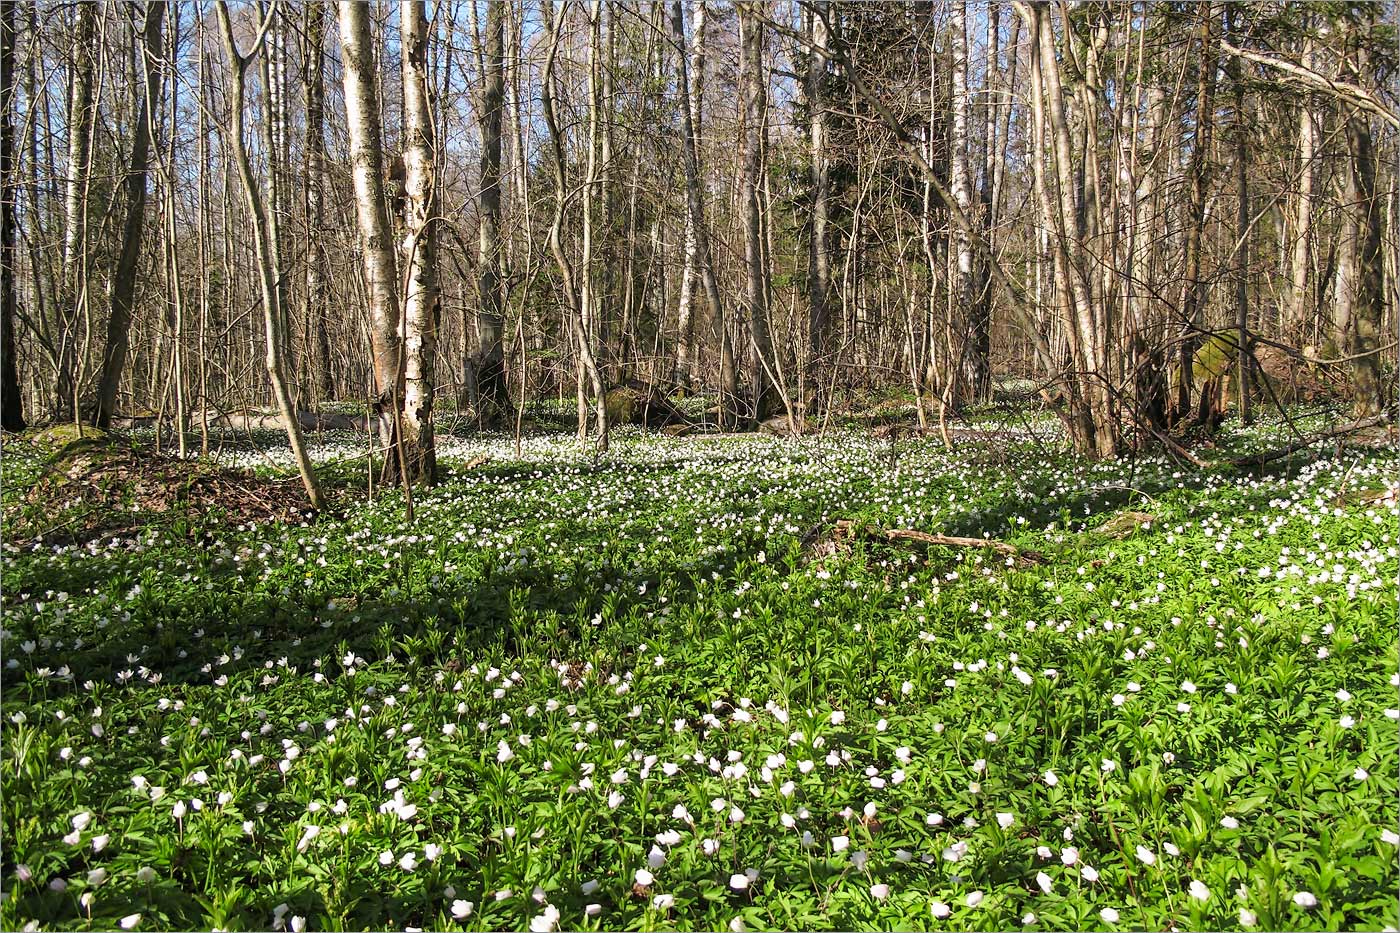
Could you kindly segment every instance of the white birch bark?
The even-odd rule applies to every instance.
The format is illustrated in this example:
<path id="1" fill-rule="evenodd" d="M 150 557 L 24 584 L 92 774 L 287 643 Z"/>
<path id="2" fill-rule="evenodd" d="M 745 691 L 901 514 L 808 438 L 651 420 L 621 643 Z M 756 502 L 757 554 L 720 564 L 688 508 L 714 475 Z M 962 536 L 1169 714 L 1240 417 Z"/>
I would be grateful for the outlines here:
<path id="1" fill-rule="evenodd" d="M 404 314 L 404 379 L 402 429 L 405 465 L 411 482 L 432 484 L 437 477 L 433 422 L 435 363 L 440 310 L 436 266 L 436 191 L 435 142 L 430 85 L 427 70 L 428 28 L 424 0 L 403 0 L 400 9 L 402 68 L 405 121 L 404 160 L 405 167 L 404 238 L 402 249 L 405 273 Z"/>

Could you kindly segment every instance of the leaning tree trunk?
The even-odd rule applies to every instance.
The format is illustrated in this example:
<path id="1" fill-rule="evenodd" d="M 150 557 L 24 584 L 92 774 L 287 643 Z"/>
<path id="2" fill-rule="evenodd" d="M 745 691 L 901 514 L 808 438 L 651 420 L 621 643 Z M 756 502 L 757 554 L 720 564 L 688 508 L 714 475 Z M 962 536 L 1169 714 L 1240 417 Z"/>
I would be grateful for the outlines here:
<path id="1" fill-rule="evenodd" d="M 428 27 L 423 0 L 402 0 L 400 11 L 405 138 L 404 145 L 405 179 L 405 218 L 404 375 L 402 434 L 404 465 L 410 481 L 432 484 L 437 478 L 433 425 L 434 381 L 440 308 L 436 274 L 436 193 L 434 155 L 435 143 L 427 69 Z"/>
<path id="2" fill-rule="evenodd" d="M 354 0 L 340 0 L 338 12 L 343 65 L 343 80 L 355 204 L 367 294 L 371 352 L 376 394 L 374 404 L 381 444 L 386 454 L 384 478 L 388 481 L 403 479 L 398 427 L 403 386 L 403 367 L 399 331 L 399 302 L 396 259 L 386 204 L 384 185 L 385 177 L 379 101 L 375 86 L 375 64 L 370 38 L 368 4 Z"/>
<path id="3" fill-rule="evenodd" d="M 286 338 L 286 316 L 278 281 L 280 277 L 275 248 L 275 219 L 265 210 L 252 169 L 244 138 L 244 87 L 247 68 L 262 46 L 267 30 L 260 31 L 257 45 L 246 55 L 238 50 L 229 18 L 226 0 L 220 0 L 217 9 L 222 36 L 231 71 L 230 92 L 230 133 L 233 157 L 238 169 L 250 217 L 262 299 L 265 343 L 265 362 L 280 415 L 301 480 L 313 508 L 321 511 L 327 506 L 307 452 L 286 376 L 283 355 Z"/>
<path id="4" fill-rule="evenodd" d="M 166 4 L 160 0 L 149 0 L 145 7 L 140 56 L 144 78 L 142 95 L 133 132 L 132 150 L 125 177 L 127 192 L 126 214 L 118 259 L 112 277 L 110 311 L 98 388 L 94 424 L 103 429 L 110 427 L 120 383 L 126 364 L 143 232 L 151 138 L 152 115 L 161 95 L 162 70 L 160 66 L 162 26 Z"/>
<path id="5" fill-rule="evenodd" d="M 552 10 L 552 0 L 542 0 L 541 13 L 550 37 L 548 50 L 541 80 L 541 107 L 553 152 L 555 209 L 549 235 L 549 244 L 560 273 L 561 285 L 565 292 L 566 314 L 582 363 L 598 393 L 599 416 L 599 448 L 605 450 L 608 442 L 606 407 L 596 360 L 592 354 L 585 327 L 582 304 L 572 263 L 562 245 L 562 230 L 568 198 L 564 144 L 554 105 L 554 69 L 562 36 L 563 14 L 555 17 Z"/>
<path id="6" fill-rule="evenodd" d="M 502 121 L 504 98 L 504 24 L 506 4 L 501 1 L 488 4 L 484 41 L 483 80 L 480 105 L 477 109 L 482 143 L 480 156 L 478 230 L 478 304 L 475 320 L 478 348 L 468 360 L 469 389 L 482 425 L 496 425 L 509 418 L 511 405 L 506 376 L 502 333 L 504 300 L 501 273 L 501 197 Z"/>

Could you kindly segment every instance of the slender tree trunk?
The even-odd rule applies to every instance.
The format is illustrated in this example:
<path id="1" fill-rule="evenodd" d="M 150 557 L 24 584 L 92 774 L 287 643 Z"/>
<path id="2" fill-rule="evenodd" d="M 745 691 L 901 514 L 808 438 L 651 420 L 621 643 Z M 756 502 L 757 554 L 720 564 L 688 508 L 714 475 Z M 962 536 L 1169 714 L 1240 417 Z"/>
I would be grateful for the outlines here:
<path id="1" fill-rule="evenodd" d="M 811 387 L 809 397 L 816 412 L 825 409 L 824 389 L 830 349 L 830 235 L 828 230 L 830 214 L 830 174 L 827 149 L 826 87 L 830 36 L 826 16 L 831 13 L 827 0 L 818 0 L 809 11 L 811 41 L 804 87 L 809 118 L 811 210 L 808 244 L 808 266 L 807 289 L 808 308 L 806 381 Z"/>
<path id="2" fill-rule="evenodd" d="M 19 4 L 0 4 L 0 102 L 3 109 L 0 118 L 0 265 L 0 361 L 0 428 L 6 431 L 21 431 L 25 425 L 19 381 L 16 340 L 17 295 L 16 275 L 19 265 L 19 255 L 16 242 L 16 220 L 15 209 L 18 192 L 13 123 L 17 93 L 17 85 L 14 65 L 16 38 L 15 15 Z"/>
<path id="3" fill-rule="evenodd" d="M 375 407 L 381 446 L 387 455 L 383 481 L 400 480 L 402 464 L 398 462 L 399 421 L 403 376 L 397 265 L 385 196 L 385 171 L 381 133 L 380 103 L 375 86 L 375 62 L 370 38 L 369 5 L 355 0 L 340 0 L 338 9 L 345 99 L 356 213 L 367 298 L 372 366 L 376 396 Z"/>
<path id="4" fill-rule="evenodd" d="M 326 240 L 330 232 L 325 224 L 325 195 L 326 187 L 324 46 L 327 10 L 324 0 L 309 0 L 304 8 L 305 22 L 305 48 L 303 54 L 303 87 L 305 116 L 304 169 L 306 174 L 304 206 L 309 239 L 305 279 L 304 314 L 314 335 L 312 381 L 322 402 L 335 399 L 335 387 L 331 370 L 331 353 L 327 319 L 331 309 L 327 284 L 327 261 Z"/>
<path id="5" fill-rule="evenodd" d="M 584 355 L 594 353 L 593 335 L 596 324 L 596 311 L 600 304 L 596 293 L 598 276 L 594 256 L 595 218 L 598 209 L 599 119 L 599 77 L 601 0 L 589 0 L 588 25 L 589 31 L 586 92 L 586 164 L 583 188 L 580 240 L 580 291 L 581 341 L 575 361 L 575 382 L 578 438 L 581 442 L 586 438 L 590 412 L 588 393 L 588 373 Z"/>
<path id="6" fill-rule="evenodd" d="M 970 140 L 966 0 L 957 0 L 952 4 L 949 40 L 951 51 L 951 104 L 949 144 L 950 171 L 949 188 L 959 210 L 970 219 L 974 219 L 972 181 L 969 160 Z M 945 394 L 947 405 L 955 410 L 961 405 L 964 395 L 974 387 L 965 385 L 963 378 L 975 339 L 976 323 L 971 312 L 973 301 L 973 255 L 971 239 L 967 232 L 959 229 L 953 232 L 954 249 L 950 295 L 950 325 L 960 337 L 959 346 L 949 349 L 954 353 L 955 363 L 946 370 L 950 383 Z"/>
<path id="7" fill-rule="evenodd" d="M 982 164 L 978 195 L 979 207 L 976 218 L 990 247 L 995 251 L 997 234 L 995 199 L 997 194 L 996 173 L 1005 156 L 1005 149 L 998 150 L 998 144 L 1005 145 L 999 138 L 999 114 L 1006 108 L 1009 113 L 1010 89 L 1002 87 L 996 76 L 999 72 L 998 55 L 1000 40 L 1000 8 L 991 3 L 986 11 L 986 62 L 983 92 Z M 968 391 L 973 401 L 981 403 L 991 399 L 991 326 L 994 295 L 986 262 L 974 256 L 969 309 L 968 334 L 965 374 Z"/>
<path id="8" fill-rule="evenodd" d="M 694 296 L 698 271 L 698 250 L 694 220 L 687 209 L 684 222 L 684 257 L 679 288 L 678 309 L 678 336 L 673 378 L 682 388 L 689 388 L 692 379 L 694 319 Z M 699 166 L 698 135 L 702 123 L 705 52 L 704 38 L 706 18 L 705 0 L 692 0 L 692 35 L 689 51 L 689 87 L 682 92 L 687 115 L 696 135 L 688 135 L 682 144 L 691 147 L 690 156 Z M 677 55 L 682 58 L 687 55 L 683 29 L 677 41 Z M 668 9 L 665 17 L 668 23 L 671 17 Z"/>
<path id="9" fill-rule="evenodd" d="M 1299 101 L 1298 130 L 1299 188 L 1297 196 L 1292 246 L 1290 299 L 1287 326 L 1292 337 L 1299 341 L 1315 311 L 1312 275 L 1313 204 L 1320 166 L 1317 156 L 1317 128 L 1312 95 L 1303 94 Z M 1309 69 L 1315 67 L 1312 37 L 1305 37 L 1302 53 L 1302 64 Z"/>
<path id="10" fill-rule="evenodd" d="M 285 316 L 278 281 L 277 254 L 274 249 L 273 220 L 264 208 L 244 140 L 244 89 L 246 72 L 252 56 L 258 55 L 266 36 L 267 19 L 252 51 L 245 55 L 238 50 L 229 18 L 226 0 L 220 0 L 217 9 L 226 54 L 232 71 L 230 85 L 230 142 L 239 172 L 252 225 L 263 308 L 265 347 L 265 363 L 273 392 L 298 471 L 313 509 L 324 510 L 326 502 L 318 483 L 301 433 L 300 424 L 284 370 Z M 275 7 L 268 17 L 275 16 Z"/>
<path id="11" fill-rule="evenodd" d="M 196 20 L 197 40 L 197 64 L 199 79 L 197 86 L 197 223 L 196 238 L 199 281 L 199 312 L 197 365 L 198 369 L 201 455 L 207 457 L 209 450 L 209 416 L 208 373 L 210 362 L 208 358 L 208 339 L 210 284 L 208 238 L 209 227 L 208 208 L 209 185 L 208 176 L 208 114 L 207 110 L 208 62 L 205 45 L 204 18 L 199 16 Z"/>
<path id="12" fill-rule="evenodd" d="M 1248 322 L 1250 253 L 1249 244 L 1250 203 L 1249 180 L 1249 151 L 1250 135 L 1245 116 L 1246 97 L 1242 66 L 1238 58 L 1232 58 L 1230 63 L 1234 87 L 1235 106 L 1234 123 L 1236 201 L 1236 235 L 1239 239 L 1239 246 L 1235 262 L 1237 269 L 1235 277 L 1235 315 L 1237 350 L 1236 372 L 1235 376 L 1239 417 L 1242 423 L 1249 423 L 1252 419 L 1250 408 L 1250 355 Z M 1236 27 L 1236 8 L 1230 8 L 1229 22 L 1232 32 Z"/>
<path id="13" fill-rule="evenodd" d="M 1188 212 L 1183 249 L 1184 263 L 1180 308 L 1177 390 L 1173 414 L 1176 421 L 1190 417 L 1194 378 L 1193 360 L 1199 341 L 1197 335 L 1204 325 L 1206 286 L 1201 274 L 1201 245 L 1206 219 L 1206 207 L 1211 171 L 1210 151 L 1215 119 L 1214 110 L 1215 73 L 1218 56 L 1218 33 L 1215 26 L 1220 10 L 1216 0 L 1201 4 L 1200 51 L 1196 97 L 1196 119 L 1189 173 L 1190 177 Z"/>
<path id="14" fill-rule="evenodd" d="M 599 32 L 597 102 L 598 161 L 597 166 L 597 210 L 593 240 L 597 273 L 589 325 L 606 386 L 608 378 L 620 379 L 613 325 L 613 309 L 617 307 L 616 216 L 616 162 L 613 149 L 615 114 L 614 109 L 613 74 L 616 64 L 616 5 L 597 1 L 595 18 Z"/>
<path id="15" fill-rule="evenodd" d="M 742 6 L 740 14 L 740 92 L 743 110 L 744 128 L 742 192 L 749 320 L 752 341 L 750 375 L 752 381 L 753 417 L 760 423 L 771 415 L 773 386 L 771 369 L 774 358 L 769 322 L 767 271 L 764 264 L 760 196 L 762 164 L 762 130 L 766 99 L 766 79 L 762 67 L 762 51 L 763 32 L 761 22 L 749 6 Z"/>
<path id="16" fill-rule="evenodd" d="M 604 172 L 609 170 L 605 165 L 603 118 L 601 24 L 603 13 L 603 0 L 589 0 L 589 45 L 587 91 L 587 151 L 581 234 L 581 285 L 579 347 L 576 374 L 578 436 L 581 442 L 587 435 L 590 387 L 601 449 L 606 449 L 608 432 L 605 391 L 599 354 L 606 349 L 599 339 L 604 308 L 601 280 L 606 280 L 600 268 L 605 262 L 597 256 L 596 242 L 599 238 L 598 215 L 602 214 L 606 224 L 606 189 L 601 179 Z"/>
<path id="17" fill-rule="evenodd" d="M 440 312 L 436 266 L 436 218 L 435 143 L 430 86 L 427 71 L 428 27 L 423 0 L 402 0 L 400 12 L 405 129 L 404 155 L 405 169 L 405 237 L 404 252 L 406 291 L 404 298 L 404 380 L 402 430 L 404 465 L 410 481 L 433 484 L 437 477 L 433 423 L 434 386 L 438 323 Z"/>
<path id="18" fill-rule="evenodd" d="M 152 115 L 160 100 L 162 74 L 159 64 L 163 20 L 166 4 L 160 0 L 147 0 L 141 37 L 140 70 L 143 76 L 143 88 L 133 133 L 132 149 L 125 177 L 127 193 L 126 215 L 118 258 L 112 277 L 111 306 L 98 389 L 94 423 L 102 429 L 110 427 L 120 383 L 125 370 L 136 289 L 137 268 L 143 237 L 148 168 L 150 155 Z"/>
<path id="19" fill-rule="evenodd" d="M 575 279 L 575 272 L 562 243 L 562 229 L 568 196 L 564 144 L 554 106 L 554 70 L 562 35 L 564 15 L 554 16 L 551 0 L 542 0 L 541 13 L 550 37 L 541 84 L 541 105 L 554 155 L 555 210 L 549 236 L 550 248 L 560 272 L 561 284 L 565 292 L 567 317 L 584 370 L 589 377 L 596 392 L 599 421 L 599 449 L 606 449 L 608 441 L 606 409 L 600 374 L 587 335 L 582 302 Z"/>
<path id="20" fill-rule="evenodd" d="M 481 423 L 489 425 L 498 424 L 509 418 L 511 406 L 505 369 L 502 332 L 504 298 L 500 267 L 501 257 L 500 223 L 501 217 L 502 120 L 504 100 L 504 26 L 506 2 L 488 3 L 484 43 L 482 86 L 480 104 L 477 109 L 481 138 L 478 225 L 478 303 L 476 317 L 477 351 L 469 359 L 467 369 L 472 375 L 472 394 Z"/>
<path id="21" fill-rule="evenodd" d="M 687 389 L 692 381 L 694 329 L 694 291 L 699 273 L 697 260 L 696 231 L 690 212 L 686 209 L 685 230 L 685 260 L 680 271 L 680 285 L 676 321 L 676 357 L 671 379 Z M 701 103 L 704 97 L 704 31 L 706 19 L 704 0 L 694 0 L 692 35 L 690 39 L 690 85 L 683 93 L 683 101 L 696 137 L 687 136 L 682 145 L 691 147 L 690 156 L 700 165 L 700 153 L 696 149 L 701 124 Z M 682 58 L 686 56 L 685 33 L 683 28 L 675 54 Z M 666 23 L 672 20 L 668 10 L 665 15 Z"/>
<path id="22" fill-rule="evenodd" d="M 684 138 L 682 153 L 685 170 L 687 215 L 695 236 L 696 264 L 705 292 L 713 324 L 719 338 L 721 360 L 719 421 L 722 428 L 731 424 L 735 377 L 732 351 L 724 321 L 723 306 L 713 261 L 709 232 L 705 222 L 699 161 L 698 130 L 689 107 L 682 107 L 682 126 Z M 669 19 L 673 43 L 678 50 L 686 49 L 682 0 L 670 0 L 672 7 Z M 686 56 L 678 53 L 676 57 L 679 89 L 682 98 L 689 99 L 691 94 L 688 62 Z"/>
<path id="23" fill-rule="evenodd" d="M 176 438 L 178 455 L 183 459 L 187 453 L 188 414 L 186 400 L 185 369 L 185 309 L 178 236 L 176 181 L 176 126 L 179 116 L 179 103 L 178 83 L 172 82 L 170 89 L 169 122 L 165 164 L 161 168 L 166 220 L 166 277 L 173 309 L 171 381 L 174 389 Z M 175 4 L 172 8 L 168 44 L 167 61 L 173 69 L 177 60 L 180 35 L 180 7 Z"/>
<path id="24" fill-rule="evenodd" d="M 939 73 L 936 62 L 937 50 L 931 41 L 927 51 L 929 82 L 927 88 L 929 99 L 928 118 L 922 123 L 923 141 L 920 157 L 929 169 L 923 179 L 920 216 L 923 257 L 927 268 L 927 282 L 925 308 L 925 340 L 927 347 L 922 390 L 917 401 L 921 408 L 933 405 L 935 398 L 941 400 L 943 378 L 940 357 L 947 348 L 937 337 L 940 305 L 940 252 L 935 211 L 935 192 L 933 184 L 933 168 L 937 145 Z M 951 438 L 944 430 L 944 446 L 951 446 Z M 940 409 L 940 427 L 943 424 Z M 847 269 L 850 257 L 848 252 Z"/>
<path id="25" fill-rule="evenodd" d="M 27 37 L 31 51 L 25 57 L 25 95 L 28 102 L 25 122 L 28 154 L 27 163 L 32 169 L 27 173 L 25 216 L 28 223 L 25 237 L 29 261 L 32 306 L 27 329 L 33 334 L 39 350 L 51 366 L 57 357 L 52 351 L 49 323 L 58 319 L 57 301 L 61 287 L 62 269 L 56 275 L 47 249 L 41 251 L 39 244 L 51 242 L 48 230 L 49 202 L 56 199 L 56 171 L 39 171 L 39 166 L 57 164 L 53 148 L 54 130 L 47 84 L 41 83 L 39 73 L 44 63 L 40 44 L 39 3 L 27 4 Z M 31 406 L 36 409 L 52 408 L 33 389 L 31 376 Z M 41 138 L 47 142 L 41 150 Z"/>
<path id="26" fill-rule="evenodd" d="M 58 302 L 59 330 L 57 335 L 59 356 L 56 386 L 57 418 L 72 421 L 80 417 L 76 407 L 74 373 L 76 363 L 77 329 L 80 302 L 86 299 L 87 285 L 79 279 L 86 267 L 87 193 L 92 138 L 93 94 L 97 3 L 84 3 L 77 6 L 67 123 L 69 139 L 64 205 L 63 290 Z"/>

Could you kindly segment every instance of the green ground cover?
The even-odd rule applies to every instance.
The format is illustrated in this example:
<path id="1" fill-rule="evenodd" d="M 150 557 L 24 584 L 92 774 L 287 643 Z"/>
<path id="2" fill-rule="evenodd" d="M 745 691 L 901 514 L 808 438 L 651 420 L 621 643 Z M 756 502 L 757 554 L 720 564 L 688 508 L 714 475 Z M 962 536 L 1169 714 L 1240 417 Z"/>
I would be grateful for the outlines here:
<path id="1" fill-rule="evenodd" d="M 1073 461 L 1031 437 L 958 448 L 840 433 L 822 439 L 664 438 L 623 430 L 603 459 L 585 455 L 564 435 L 528 438 L 518 461 L 511 438 L 443 439 L 448 467 L 484 452 L 494 459 L 418 498 L 411 527 L 395 493 L 305 526 L 153 525 L 115 541 L 5 547 L 3 567 L 3 929 L 1089 929 L 1372 929 L 1397 925 L 1397 514 L 1393 450 L 1278 462 L 1265 472 L 1195 471 L 1156 457 L 1098 465 Z M 1003 540 L 1044 557 L 1035 563 L 995 552 L 826 536 L 837 520 Z M 5 452 L 6 496 L 24 488 L 43 460 L 16 443 Z M 353 457 L 363 440 L 322 438 L 322 458 Z M 1264 447 L 1279 434 L 1268 426 L 1235 436 L 1235 450 Z M 275 467 L 277 451 L 234 451 L 234 462 Z"/>

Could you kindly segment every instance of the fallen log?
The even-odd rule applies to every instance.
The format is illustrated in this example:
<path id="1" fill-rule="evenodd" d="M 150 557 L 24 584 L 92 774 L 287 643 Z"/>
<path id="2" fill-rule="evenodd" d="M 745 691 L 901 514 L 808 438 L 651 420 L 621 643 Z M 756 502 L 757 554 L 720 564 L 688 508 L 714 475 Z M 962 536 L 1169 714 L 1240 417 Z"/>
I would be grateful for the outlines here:
<path id="1" fill-rule="evenodd" d="M 814 556 L 825 556 L 847 549 L 851 540 L 857 537 L 873 538 L 892 543 L 912 542 L 943 547 L 987 549 L 1010 558 L 1020 566 L 1043 563 L 1045 556 L 1032 550 L 1025 550 L 1009 543 L 993 539 L 955 536 L 909 529 L 884 529 L 847 520 L 838 520 L 825 540 L 809 541 L 809 548 Z"/>
<path id="2" fill-rule="evenodd" d="M 946 547 L 963 548 L 986 548 L 1026 564 L 1042 563 L 1045 557 L 1037 552 L 1021 549 L 1011 544 L 997 540 L 955 536 L 917 531 L 912 529 L 887 529 L 883 531 L 884 537 L 891 542 L 905 540 Z"/>
<path id="3" fill-rule="evenodd" d="M 1232 466 L 1239 468 L 1265 464 L 1285 457 L 1325 440 L 1339 438 L 1388 423 L 1391 417 L 1387 412 L 1349 423 L 1335 426 L 1304 437 L 1299 440 L 1270 451 L 1233 459 L 1229 461 Z"/>

